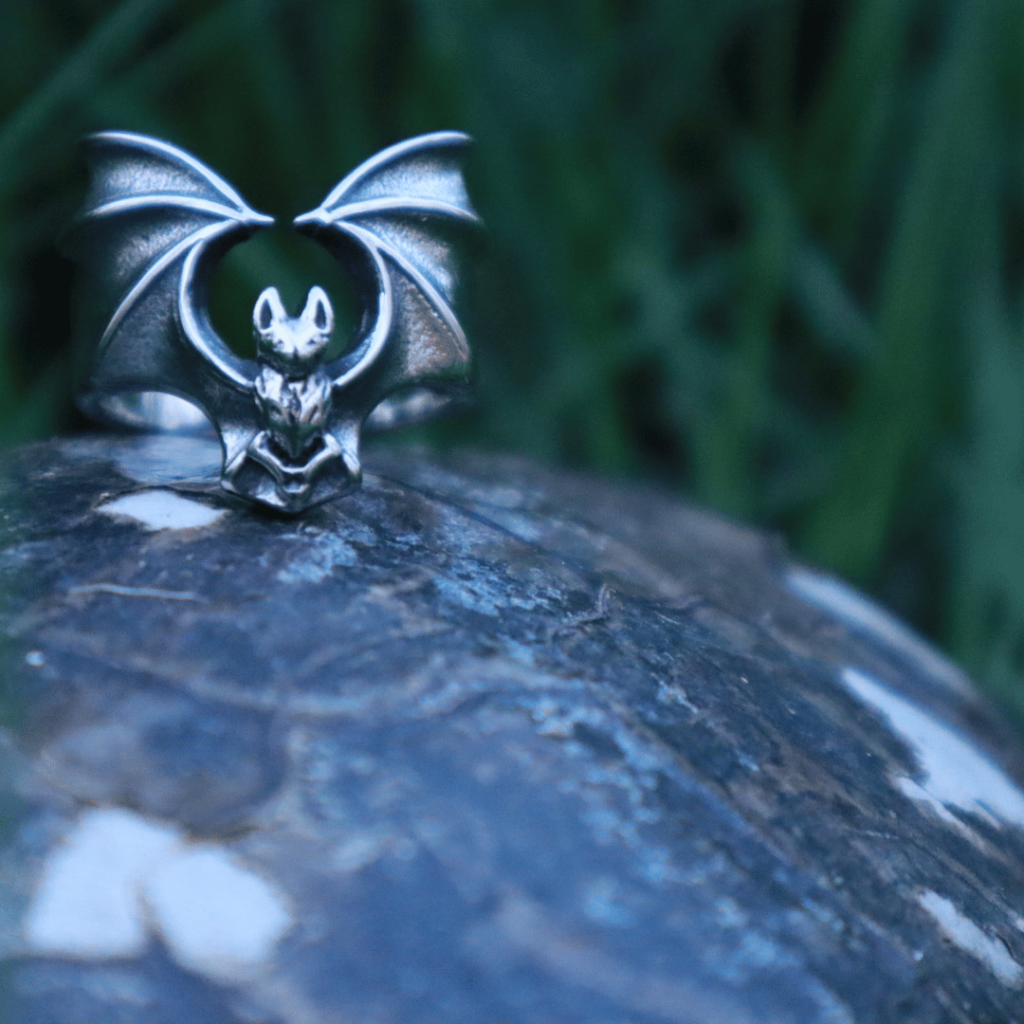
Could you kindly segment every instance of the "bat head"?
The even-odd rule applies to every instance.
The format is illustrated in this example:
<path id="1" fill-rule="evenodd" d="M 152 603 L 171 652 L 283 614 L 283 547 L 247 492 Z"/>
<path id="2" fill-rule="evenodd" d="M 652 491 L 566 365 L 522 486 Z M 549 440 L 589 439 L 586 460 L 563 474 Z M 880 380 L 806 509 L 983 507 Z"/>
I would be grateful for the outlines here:
<path id="1" fill-rule="evenodd" d="M 254 333 L 259 358 L 288 377 L 303 377 L 311 373 L 319 364 L 330 338 L 334 323 L 334 313 L 329 298 L 322 288 L 315 286 L 309 291 L 304 309 L 298 317 L 289 317 L 276 287 L 269 287 L 262 292 L 256 302 L 253 315 Z"/>

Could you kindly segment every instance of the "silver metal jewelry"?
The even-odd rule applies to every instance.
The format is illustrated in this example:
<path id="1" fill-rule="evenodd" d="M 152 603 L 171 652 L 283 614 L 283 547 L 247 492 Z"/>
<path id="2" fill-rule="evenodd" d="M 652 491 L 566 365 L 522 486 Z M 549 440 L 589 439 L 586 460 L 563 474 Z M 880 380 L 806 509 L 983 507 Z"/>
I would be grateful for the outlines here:
<path id="1" fill-rule="evenodd" d="M 185 151 L 153 137 L 106 131 L 84 141 L 93 177 L 84 210 L 66 235 L 65 246 L 83 273 L 81 330 L 89 359 L 78 404 L 95 419 L 140 429 L 180 429 L 211 421 L 223 447 L 222 486 L 254 502 L 293 514 L 360 485 L 359 447 L 361 426 L 383 429 L 429 418 L 466 395 L 470 352 L 453 307 L 458 270 L 451 225 L 477 225 L 460 166 L 469 137 L 457 132 L 438 132 L 407 140 L 370 158 L 340 182 L 315 210 L 296 217 L 293 226 L 326 245 L 350 276 L 363 309 L 361 323 L 340 357 L 324 360 L 335 317 L 325 290 L 311 288 L 302 313 L 290 317 L 276 288 L 266 288 L 256 301 L 253 318 L 257 360 L 239 358 L 218 336 L 209 319 L 206 292 L 215 266 L 228 249 L 274 221 L 251 208 L 228 183 Z"/>

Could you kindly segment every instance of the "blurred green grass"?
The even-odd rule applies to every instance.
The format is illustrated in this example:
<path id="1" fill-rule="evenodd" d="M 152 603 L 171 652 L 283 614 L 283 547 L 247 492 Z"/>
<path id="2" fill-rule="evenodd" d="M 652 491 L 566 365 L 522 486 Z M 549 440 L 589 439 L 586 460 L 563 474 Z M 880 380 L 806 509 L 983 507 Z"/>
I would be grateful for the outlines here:
<path id="1" fill-rule="evenodd" d="M 187 147 L 233 182 L 253 205 L 284 217 L 314 206 L 341 175 L 378 148 L 419 132 L 458 126 L 477 139 L 470 167 L 472 193 L 491 230 L 486 255 L 470 281 L 469 326 L 477 355 L 479 405 L 473 415 L 431 433 L 437 443 L 468 440 L 612 473 L 658 478 L 707 506 L 784 532 L 796 552 L 867 587 L 936 639 L 993 691 L 1024 714 L 1024 103 L 1024 8 L 1015 0 L 714 0 L 546 0 L 382 0 L 369 4 L 316 0 L 7 0 L 0 8 L 0 443 L 7 445 L 74 427 L 68 350 L 70 274 L 52 239 L 77 207 L 83 182 L 74 142 L 89 130 L 117 127 L 159 134 Z M 219 274 L 214 313 L 228 336 L 241 344 L 255 294 L 267 283 L 279 284 L 293 303 L 315 281 L 345 287 L 312 245 L 274 238 L 235 249 Z"/>

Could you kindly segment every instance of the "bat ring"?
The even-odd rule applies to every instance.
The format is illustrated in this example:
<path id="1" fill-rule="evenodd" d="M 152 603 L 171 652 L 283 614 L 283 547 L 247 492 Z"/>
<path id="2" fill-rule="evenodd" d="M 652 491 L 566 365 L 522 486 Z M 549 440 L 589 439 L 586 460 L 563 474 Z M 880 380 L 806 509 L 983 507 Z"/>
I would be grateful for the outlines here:
<path id="1" fill-rule="evenodd" d="M 235 189 L 190 154 L 162 140 L 125 132 L 103 132 L 84 140 L 92 179 L 84 209 L 65 236 L 64 247 L 82 273 L 80 342 L 89 359 L 77 404 L 92 418 L 137 429 L 181 429 L 211 422 L 223 446 L 222 487 L 253 502 L 292 514 L 356 488 L 361 478 L 359 448 L 361 428 L 384 429 L 428 418 L 467 396 L 470 352 L 453 307 L 458 275 L 453 227 L 478 225 L 460 169 L 468 137 L 458 132 L 439 132 L 407 140 L 376 154 L 343 179 L 315 210 L 294 218 L 294 227 L 325 245 L 350 276 L 362 309 L 360 324 L 340 355 L 326 358 L 335 318 L 325 290 L 312 287 L 301 314 L 289 316 L 275 287 L 268 287 L 257 298 L 253 315 L 256 360 L 241 358 L 216 334 L 207 309 L 208 285 L 216 265 L 230 247 L 274 221 L 248 206 Z"/>

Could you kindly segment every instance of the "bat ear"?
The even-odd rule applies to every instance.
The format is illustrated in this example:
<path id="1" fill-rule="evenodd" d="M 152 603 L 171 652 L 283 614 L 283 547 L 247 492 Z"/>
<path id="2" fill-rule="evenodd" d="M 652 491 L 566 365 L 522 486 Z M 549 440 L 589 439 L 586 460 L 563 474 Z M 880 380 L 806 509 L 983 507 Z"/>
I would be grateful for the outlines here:
<path id="1" fill-rule="evenodd" d="M 271 332 L 275 323 L 287 319 L 287 315 L 277 288 L 272 286 L 265 289 L 258 298 L 254 307 L 253 318 L 254 328 L 258 336 L 265 336 Z"/>
<path id="2" fill-rule="evenodd" d="M 320 286 L 315 286 L 309 291 L 305 307 L 302 314 L 302 318 L 315 326 L 321 334 L 329 335 L 333 329 L 334 323 L 334 315 L 332 305 L 326 292 Z"/>

